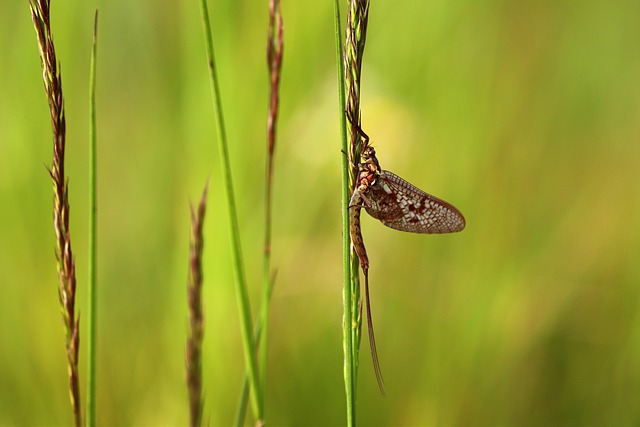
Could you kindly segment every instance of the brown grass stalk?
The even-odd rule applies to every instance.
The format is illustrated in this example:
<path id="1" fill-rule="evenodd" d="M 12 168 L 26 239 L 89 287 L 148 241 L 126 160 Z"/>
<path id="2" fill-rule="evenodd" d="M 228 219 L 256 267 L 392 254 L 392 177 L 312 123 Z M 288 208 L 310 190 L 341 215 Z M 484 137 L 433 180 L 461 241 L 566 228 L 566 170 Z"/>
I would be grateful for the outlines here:
<path id="1" fill-rule="evenodd" d="M 271 239 L 272 215 L 273 172 L 277 125 L 279 109 L 279 93 L 283 52 L 283 22 L 279 0 L 269 0 L 269 20 L 267 40 L 267 65 L 269 74 L 270 90 L 267 131 L 266 179 L 265 186 L 265 231 L 262 294 L 262 315 L 261 319 L 263 327 L 260 344 L 260 366 L 262 394 L 264 400 L 266 388 L 268 319 L 269 297 L 272 273 L 271 268 Z"/>
<path id="2" fill-rule="evenodd" d="M 269 165 L 267 178 L 271 181 L 272 164 L 276 138 L 276 126 L 279 109 L 279 91 L 283 52 L 283 22 L 279 0 L 270 0 L 269 5 L 269 22 L 267 44 L 267 65 L 269 69 L 270 83 L 270 96 L 268 122 L 268 153 Z"/>
<path id="3" fill-rule="evenodd" d="M 49 172 L 53 182 L 54 198 L 54 226 L 56 237 L 56 252 L 59 287 L 58 291 L 66 337 L 66 347 L 71 403 L 76 427 L 81 425 L 81 415 L 78 370 L 79 336 L 79 319 L 75 314 L 76 281 L 74 260 L 71 243 L 69 227 L 69 217 L 68 182 L 65 176 L 65 168 L 66 128 L 61 76 L 58 71 L 58 64 L 51 32 L 50 19 L 50 2 L 46 0 L 30 0 L 31 14 L 37 36 L 42 68 L 44 85 L 50 109 L 54 145 L 53 154 L 53 162 Z"/>
<path id="4" fill-rule="evenodd" d="M 203 280 L 202 269 L 203 237 L 203 225 L 206 208 L 206 202 L 208 187 L 208 182 L 203 191 L 197 210 L 191 205 L 191 224 L 192 222 L 189 258 L 189 272 L 187 292 L 188 296 L 189 324 L 189 330 L 186 347 L 186 377 L 190 414 L 190 425 L 195 427 L 201 425 L 202 417 L 203 401 L 201 396 L 202 380 L 202 344 L 204 332 L 204 317 L 202 297 L 202 284 Z"/>

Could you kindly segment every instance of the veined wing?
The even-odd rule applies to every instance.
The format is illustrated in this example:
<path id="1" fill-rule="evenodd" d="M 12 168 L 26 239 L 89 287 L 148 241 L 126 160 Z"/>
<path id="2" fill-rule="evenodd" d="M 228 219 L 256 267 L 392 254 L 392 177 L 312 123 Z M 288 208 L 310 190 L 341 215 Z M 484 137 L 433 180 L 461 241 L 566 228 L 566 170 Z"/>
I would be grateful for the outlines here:
<path id="1" fill-rule="evenodd" d="M 457 208 L 446 202 L 424 192 L 393 173 L 383 170 L 378 177 L 376 182 L 370 187 L 366 195 L 370 202 L 370 206 L 365 206 L 367 212 L 373 217 L 381 221 L 384 225 L 398 230 L 416 233 L 436 234 L 457 232 L 463 230 L 466 224 L 464 217 Z"/>

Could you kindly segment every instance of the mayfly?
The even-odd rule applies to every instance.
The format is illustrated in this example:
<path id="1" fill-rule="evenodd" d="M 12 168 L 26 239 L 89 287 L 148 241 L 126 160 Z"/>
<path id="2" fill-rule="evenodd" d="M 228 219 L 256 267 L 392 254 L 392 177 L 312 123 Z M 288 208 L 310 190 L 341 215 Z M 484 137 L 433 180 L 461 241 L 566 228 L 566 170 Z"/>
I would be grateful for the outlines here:
<path id="1" fill-rule="evenodd" d="M 363 240 L 360 225 L 360 211 L 363 206 L 368 214 L 390 228 L 408 232 L 428 234 L 437 234 L 458 232 L 464 229 L 466 222 L 461 212 L 450 204 L 424 192 L 398 176 L 381 168 L 373 147 L 369 145 L 369 138 L 356 123 L 352 121 L 353 128 L 363 137 L 363 142 L 355 187 L 349 203 L 351 241 L 359 258 L 365 281 L 365 298 L 367 313 L 367 323 L 371 354 L 376 377 L 380 390 L 384 394 L 383 381 L 378 358 L 371 314 L 368 279 L 369 262 Z"/>

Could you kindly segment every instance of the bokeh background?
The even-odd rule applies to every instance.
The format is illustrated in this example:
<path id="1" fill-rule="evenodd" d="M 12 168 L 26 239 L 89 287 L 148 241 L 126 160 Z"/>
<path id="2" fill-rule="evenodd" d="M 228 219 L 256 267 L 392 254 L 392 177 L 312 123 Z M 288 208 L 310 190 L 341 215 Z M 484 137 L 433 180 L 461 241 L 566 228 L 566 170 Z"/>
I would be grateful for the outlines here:
<path id="1" fill-rule="evenodd" d="M 452 236 L 422 236 L 390 230 L 365 215 L 362 226 L 370 258 L 374 317 L 387 397 L 378 392 L 365 340 L 361 355 L 358 416 L 363 425 L 488 426 L 639 425 L 640 416 L 640 4 L 636 1 L 443 0 L 394 2 L 372 1 L 363 73 L 363 127 L 371 136 L 383 167 L 457 206 L 467 216 L 467 230 Z M 182 425 L 188 422 L 184 372 L 189 205 L 210 177 L 210 197 L 205 229 L 205 418 L 212 426 L 232 423 L 243 372 L 239 324 L 232 278 L 229 238 L 198 1 L 123 1 L 53 2 L 52 22 L 66 99 L 72 238 L 77 261 L 80 316 L 86 312 L 88 181 L 88 73 L 94 8 L 100 8 L 98 75 L 99 201 L 99 269 L 98 422 L 104 425 Z M 266 414 L 271 425 L 340 425 L 345 423 L 341 333 L 342 307 L 339 130 L 332 2 L 283 1 L 285 48 L 275 180 L 273 261 L 279 273 L 272 301 Z M 0 425 L 62 425 L 71 423 L 55 264 L 51 184 L 44 165 L 51 164 L 51 132 L 35 36 L 26 2 L 2 1 L 0 13 Z M 254 312 L 259 304 L 263 215 L 267 81 L 265 54 L 268 1 L 220 0 L 210 4 L 239 211 L 243 250 Z M 82 345 L 83 398 L 87 347 Z"/>

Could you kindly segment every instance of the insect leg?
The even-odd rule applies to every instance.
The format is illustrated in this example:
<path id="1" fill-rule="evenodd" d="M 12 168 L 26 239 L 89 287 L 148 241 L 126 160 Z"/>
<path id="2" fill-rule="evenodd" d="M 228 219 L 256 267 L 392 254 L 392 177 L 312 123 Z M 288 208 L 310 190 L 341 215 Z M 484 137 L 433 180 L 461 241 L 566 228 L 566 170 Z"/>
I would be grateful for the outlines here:
<path id="1" fill-rule="evenodd" d="M 347 111 L 346 113 L 347 117 L 352 126 L 364 140 L 363 144 L 363 148 L 369 145 L 369 137 L 362 129 L 355 118 L 353 118 Z"/>

